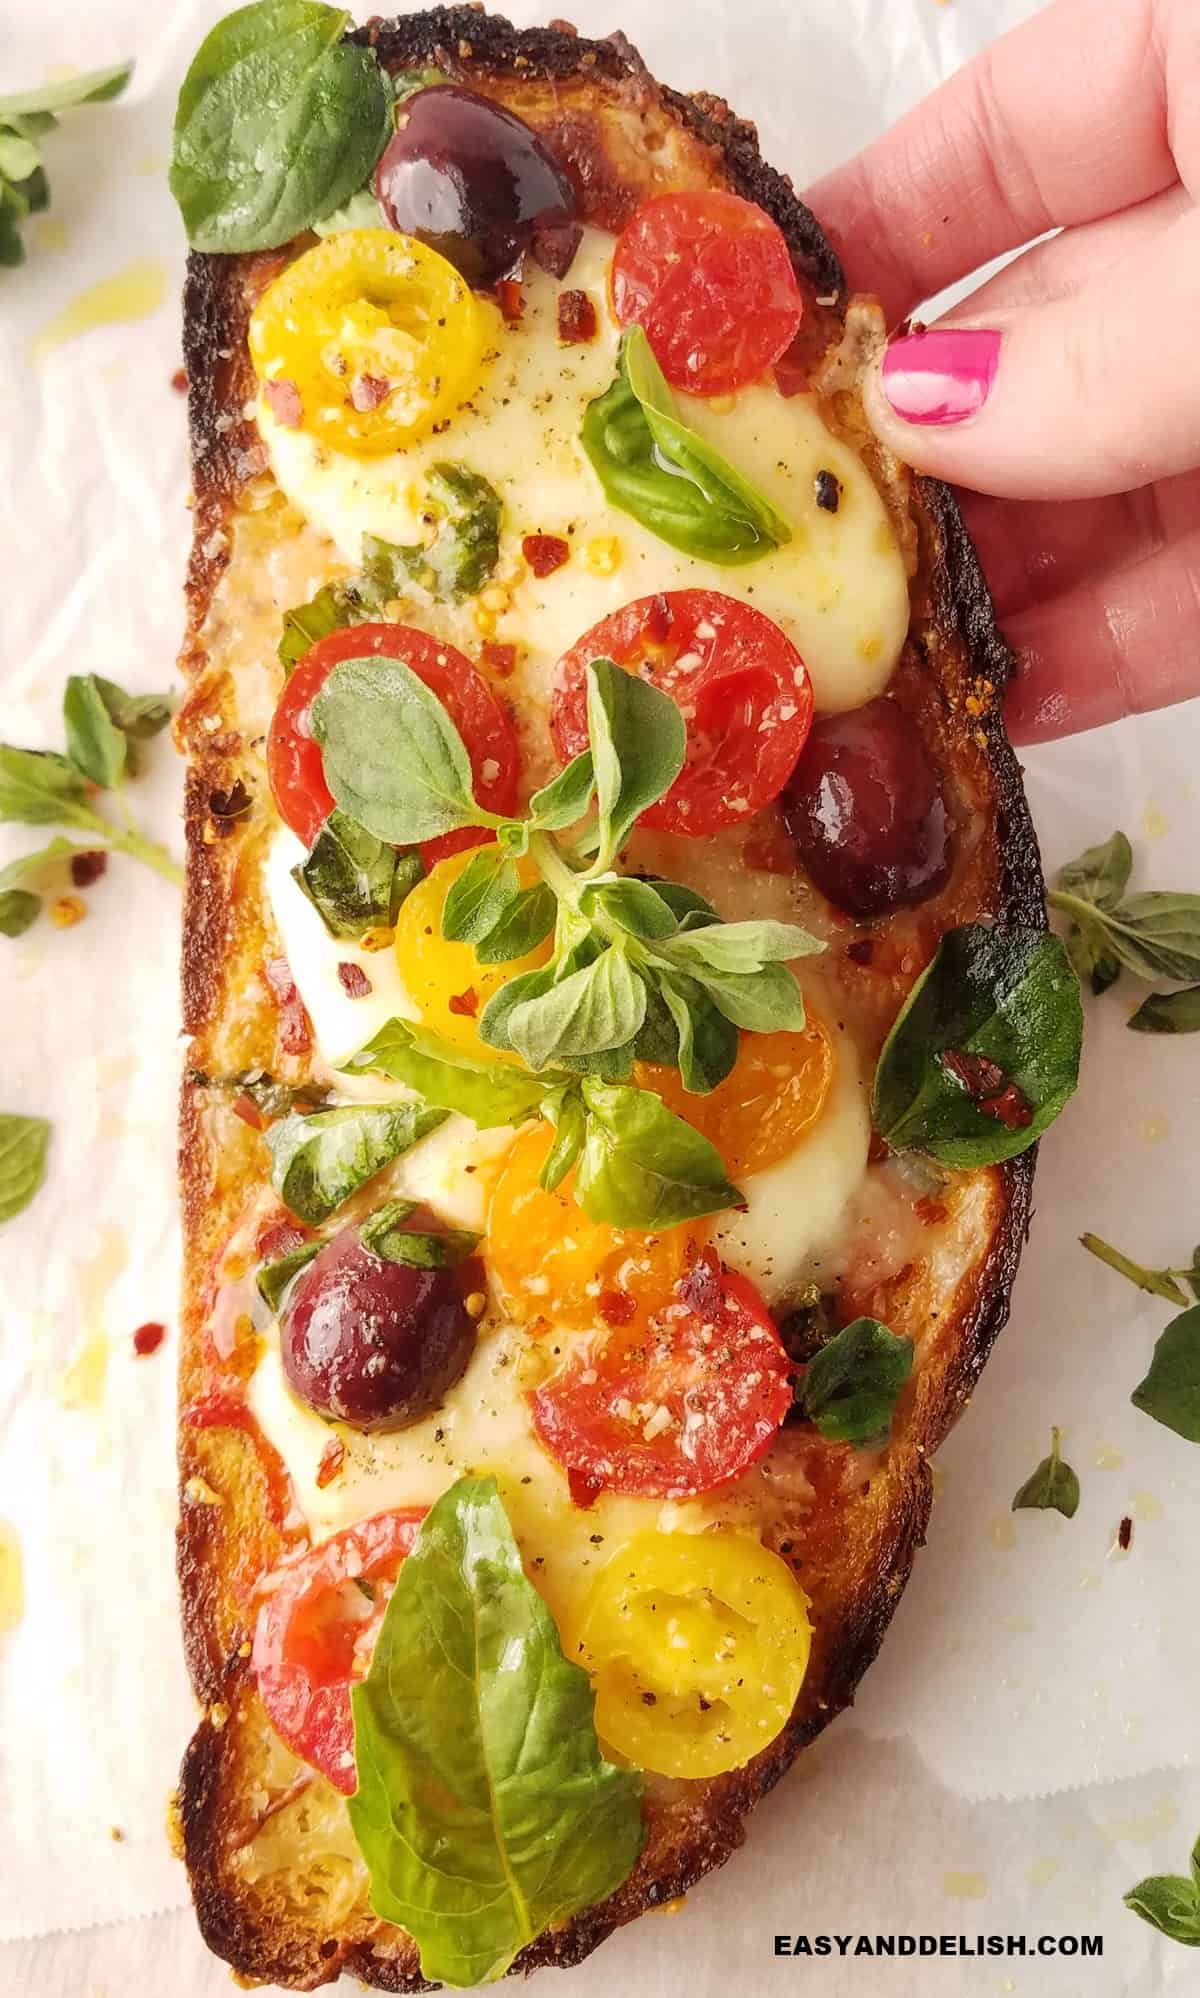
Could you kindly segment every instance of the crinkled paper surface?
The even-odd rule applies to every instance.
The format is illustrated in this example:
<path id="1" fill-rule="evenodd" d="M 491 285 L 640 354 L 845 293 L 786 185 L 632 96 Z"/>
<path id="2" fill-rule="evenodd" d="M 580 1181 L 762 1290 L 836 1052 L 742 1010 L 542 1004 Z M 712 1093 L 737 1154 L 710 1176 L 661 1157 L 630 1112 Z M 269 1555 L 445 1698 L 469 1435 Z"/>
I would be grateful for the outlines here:
<path id="1" fill-rule="evenodd" d="M 1083 1090 L 1043 1147 L 1036 1220 L 1007 1331 L 965 1419 L 944 1450 L 930 1542 L 860 1699 L 755 1817 L 746 1854 L 693 1895 L 681 1916 L 642 1921 L 571 1977 L 578 1994 L 789 1990 L 818 1974 L 827 1994 L 1200 1994 L 1200 1965 L 1125 1913 L 1119 1896 L 1141 1874 L 1181 1869 L 1200 1824 L 1196 1713 L 1200 1456 L 1128 1404 L 1170 1308 L 1143 1298 L 1082 1254 L 1075 1237 L 1090 1227 L 1151 1262 L 1177 1260 L 1200 1235 L 1195 1142 L 1200 1043 L 1128 1035 L 1123 992 L 1091 1011 Z M 192 1718 L 180 1653 L 172 1567 L 177 895 L 132 862 L 115 859 L 79 927 L 0 943 L 0 1107 L 49 1114 L 56 1126 L 48 1183 L 32 1208 L 4 1230 L 0 1279 L 0 1514 L 24 1551 L 25 1616 L 0 1646 L 0 1985 L 23 1998 L 171 1991 L 174 1998 L 227 1991 L 226 1971 L 203 1952 L 163 1837 L 164 1804 Z M 93 669 L 141 690 L 167 685 L 179 636 L 187 528 L 184 405 L 169 383 L 178 362 L 182 237 L 164 184 L 174 92 L 192 50 L 221 7 L 199 0 L 146 8 L 137 0 L 5 0 L 0 91 L 134 52 L 139 70 L 125 101 L 76 114 L 46 145 L 54 205 L 31 229 L 29 263 L 0 277 L 0 655 L 4 739 L 53 746 L 64 676 Z M 986 40 L 1030 11 L 1027 0 L 576 0 L 571 13 L 585 32 L 624 26 L 665 80 L 718 89 L 760 122 L 766 156 L 804 182 L 867 139 Z M 1050 868 L 1121 822 L 1136 843 L 1141 885 L 1196 887 L 1200 710 L 1194 706 L 1030 755 L 1030 792 Z M 1103 1934 L 1103 1959 L 777 1960 L 774 1934 Z M 1084 1485 L 1078 1517 L 1009 1512 L 1011 1494 L 1044 1452 L 1053 1420 Z M 178 853 L 180 772 L 160 739 L 130 801 Z M 140 316 L 60 338 L 83 291 L 117 277 L 108 299 Z M 162 1352 L 136 1359 L 131 1331 L 149 1318 L 171 1327 Z M 3 828 L 0 863 L 40 835 Z M 1135 1520 L 1131 1553 L 1112 1552 L 1122 1515 Z"/>

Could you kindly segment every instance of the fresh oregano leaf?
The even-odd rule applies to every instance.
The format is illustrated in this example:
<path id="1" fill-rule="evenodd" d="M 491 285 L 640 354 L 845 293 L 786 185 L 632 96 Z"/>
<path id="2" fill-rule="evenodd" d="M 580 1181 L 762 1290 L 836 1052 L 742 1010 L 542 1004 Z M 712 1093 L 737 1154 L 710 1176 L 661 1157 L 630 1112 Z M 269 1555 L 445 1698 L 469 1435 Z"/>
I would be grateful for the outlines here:
<path id="1" fill-rule="evenodd" d="M 1072 1468 L 1062 1460 L 1060 1452 L 1061 1437 L 1058 1427 L 1052 1427 L 1051 1451 L 1013 1496 L 1011 1509 L 1054 1509 L 1069 1519 L 1074 1517 L 1080 1501 L 1080 1486 L 1078 1477 Z"/>
<path id="2" fill-rule="evenodd" d="M 39 1117 L 0 1112 L 0 1223 L 8 1221 L 24 1210 L 32 1201 L 44 1181 L 51 1128 L 49 1121 Z"/>
<path id="3" fill-rule="evenodd" d="M 1088 850 L 1060 870 L 1056 884 L 1060 891 L 1082 898 L 1102 910 L 1114 909 L 1123 896 L 1132 873 L 1133 857 L 1131 845 L 1126 835 L 1118 829 L 1104 843 Z"/>
<path id="4" fill-rule="evenodd" d="M 613 944 L 591 963 L 551 986 L 548 991 L 523 1001 L 508 1015 L 507 1028 L 510 1044 L 532 1070 L 539 1071 L 554 1062 L 623 1048 L 635 1038 L 646 1012 L 646 987 L 624 950 Z"/>
<path id="5" fill-rule="evenodd" d="M 672 961 L 699 977 L 708 969 L 735 974 L 754 973 L 767 964 L 785 963 L 795 958 L 823 952 L 827 945 L 799 926 L 771 921 L 708 924 L 676 937 L 668 954 Z"/>
<path id="6" fill-rule="evenodd" d="M 271 1184 L 289 1209 L 308 1225 L 319 1225 L 365 1183 L 444 1121 L 445 1111 L 417 1101 L 383 1105 L 350 1104 L 305 1115 L 291 1114 L 268 1130 L 267 1141 L 272 1154 Z"/>
<path id="7" fill-rule="evenodd" d="M 599 916 L 641 940 L 660 941 L 675 934 L 679 921 L 667 901 L 659 894 L 654 886 L 635 877 L 593 883 L 582 892 L 581 911 L 593 921 Z"/>
<path id="8" fill-rule="evenodd" d="M 606 660 L 597 660 L 587 667 L 587 707 L 589 736 L 599 814 L 600 848 L 592 872 L 604 873 L 628 836 L 638 816 L 668 791 L 683 767 L 686 749 L 686 726 L 676 703 L 648 682 Z"/>
<path id="9" fill-rule="evenodd" d="M 40 824 L 77 820 L 79 813 L 71 808 L 84 806 L 86 798 L 86 779 L 66 757 L 53 752 L 32 751 L 0 744 L 0 821 Z M 90 823 L 91 813 L 83 814 Z"/>
<path id="10" fill-rule="evenodd" d="M 462 828 L 489 824 L 491 818 L 473 802 L 471 762 L 461 738 L 439 700 L 404 662 L 391 656 L 372 655 L 343 661 L 334 666 L 311 706 L 311 728 L 322 749 L 326 783 L 343 812 L 382 840 L 395 845 L 416 844 Z"/>
<path id="11" fill-rule="evenodd" d="M 533 794 L 529 802 L 529 824 L 532 830 L 559 831 L 576 824 L 585 816 L 594 793 L 595 785 L 592 755 L 589 749 L 574 757 L 551 782 Z"/>
<path id="12" fill-rule="evenodd" d="M 879 1321 L 860 1316 L 819 1349 L 806 1368 L 798 1396 L 804 1415 L 814 1423 L 824 1440 L 866 1446 L 883 1442 L 889 1433 L 895 1403 L 912 1370 L 913 1340 L 895 1335 Z"/>
<path id="13" fill-rule="evenodd" d="M 1181 1314 L 1168 1325 L 1156 1344 L 1148 1372 L 1131 1396 L 1132 1403 L 1159 1423 L 1192 1442 L 1200 1442 L 1200 1303 Z"/>
<path id="14" fill-rule="evenodd" d="M 442 911 L 442 934 L 446 939 L 475 945 L 487 937 L 510 909 L 518 894 L 520 885 L 517 868 L 497 843 L 477 849 L 448 891 Z"/>
<path id="15" fill-rule="evenodd" d="M 1168 994 L 1152 993 L 1128 1020 L 1127 1025 L 1134 1031 L 1158 1034 L 1187 1034 L 1200 1032 L 1200 985 L 1194 985 Z"/>
<path id="16" fill-rule="evenodd" d="M 1185 1269 L 1154 1269 L 1140 1265 L 1094 1234 L 1086 1233 L 1080 1238 L 1082 1246 L 1110 1268 L 1148 1294 L 1159 1296 L 1180 1307 L 1188 1306 L 1190 1294 L 1200 1301 L 1200 1247 L 1194 1253 L 1192 1265 Z"/>
<path id="17" fill-rule="evenodd" d="M 41 908 L 41 899 L 37 894 L 21 889 L 0 889 L 0 935 L 13 939 L 23 935 L 37 918 Z"/>
<path id="18" fill-rule="evenodd" d="M 65 687 L 63 709 L 68 754 L 72 763 L 93 783 L 103 788 L 112 788 L 119 784 L 125 771 L 127 748 L 125 735 L 111 720 L 95 675 L 69 676 Z"/>
<path id="19" fill-rule="evenodd" d="M 723 972 L 699 962 L 678 961 L 673 953 L 670 963 L 671 971 L 684 970 L 699 983 L 717 1010 L 736 1026 L 755 1032 L 801 1031 L 806 1023 L 803 993 L 794 975 L 782 964 L 767 964 L 755 972 L 739 973 Z"/>
<path id="20" fill-rule="evenodd" d="M 1137 1883 L 1124 1897 L 1124 1905 L 1169 1939 L 1186 1946 L 1200 1947 L 1200 1839 L 1191 1852 L 1189 1876 L 1150 1876 Z"/>
<path id="21" fill-rule="evenodd" d="M 713 1091 L 731 1072 L 738 1056 L 739 1030 L 711 1000 L 704 988 L 682 976 L 663 975 L 658 982 L 658 992 L 669 1011 L 677 1031 L 676 1063 L 685 1089 L 692 1093 L 705 1094 Z"/>
<path id="22" fill-rule="evenodd" d="M 544 883 L 538 883 L 519 891 L 500 919 L 474 947 L 477 960 L 483 965 L 511 962 L 527 955 L 548 937 L 555 928 L 558 906 L 552 890 Z"/>

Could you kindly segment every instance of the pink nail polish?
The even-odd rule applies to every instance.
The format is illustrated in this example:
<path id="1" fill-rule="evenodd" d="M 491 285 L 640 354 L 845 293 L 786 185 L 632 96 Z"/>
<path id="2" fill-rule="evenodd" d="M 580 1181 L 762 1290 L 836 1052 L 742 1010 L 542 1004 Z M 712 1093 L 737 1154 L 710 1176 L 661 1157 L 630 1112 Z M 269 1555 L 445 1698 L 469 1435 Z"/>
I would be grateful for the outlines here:
<path id="1" fill-rule="evenodd" d="M 934 329 L 895 340 L 886 352 L 880 373 L 884 392 L 895 413 L 907 422 L 920 425 L 953 425 L 978 413 L 990 395 L 997 369 L 1002 335 L 996 330 L 968 328 Z"/>

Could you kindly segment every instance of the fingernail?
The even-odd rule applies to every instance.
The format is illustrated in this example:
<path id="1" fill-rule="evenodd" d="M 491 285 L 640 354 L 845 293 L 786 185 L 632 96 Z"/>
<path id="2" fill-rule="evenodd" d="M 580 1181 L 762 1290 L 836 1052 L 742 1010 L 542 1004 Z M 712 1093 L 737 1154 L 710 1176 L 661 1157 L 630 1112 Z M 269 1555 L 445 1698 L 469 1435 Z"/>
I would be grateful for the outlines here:
<path id="1" fill-rule="evenodd" d="M 892 342 L 885 355 L 881 371 L 883 391 L 894 412 L 903 420 L 916 425 L 955 425 L 978 413 L 988 398 L 996 375 L 1002 334 L 991 329 L 945 328 L 914 334 Z"/>

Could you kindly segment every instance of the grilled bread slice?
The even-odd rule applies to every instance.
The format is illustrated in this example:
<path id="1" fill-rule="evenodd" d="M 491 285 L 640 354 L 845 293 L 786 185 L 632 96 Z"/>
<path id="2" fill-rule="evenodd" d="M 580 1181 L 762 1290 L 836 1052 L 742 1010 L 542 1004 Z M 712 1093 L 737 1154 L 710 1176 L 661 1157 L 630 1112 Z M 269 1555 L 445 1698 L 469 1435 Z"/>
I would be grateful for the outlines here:
<path id="1" fill-rule="evenodd" d="M 423 1989 L 414 1943 L 375 1916 L 341 1796 L 284 1748 L 269 1725 L 251 1672 L 252 1584 L 286 1546 L 287 1479 L 236 1395 L 249 1359 L 213 1287 L 267 1178 L 263 1140 L 234 1110 L 248 1071 L 300 1090 L 313 1077 L 313 1059 L 288 1032 L 260 970 L 279 951 L 261 875 L 275 816 L 265 775 L 264 739 L 282 678 L 274 656 L 281 612 L 337 572 L 333 551 L 281 498 L 255 427 L 246 325 L 255 300 L 290 252 L 227 257 L 192 254 L 183 308 L 194 482 L 194 533 L 182 667 L 189 687 L 177 734 L 187 760 L 188 887 L 183 956 L 184 1013 L 190 1048 L 182 1101 L 181 1160 L 186 1260 L 181 1398 L 179 1567 L 188 1662 L 202 1717 L 185 1756 L 176 1811 L 203 1936 L 242 1978 L 310 1989 L 346 1971 L 386 1991 Z M 952 496 L 880 452 L 862 417 L 857 381 L 882 328 L 872 303 L 848 300 L 837 258 L 788 182 L 760 159 L 754 130 L 714 95 L 683 96 L 657 83 L 625 40 L 585 41 L 564 27 L 523 31 L 465 6 L 429 10 L 359 31 L 388 70 L 431 67 L 512 109 L 548 142 L 576 185 L 583 220 L 617 230 L 647 194 L 691 188 L 728 188 L 759 204 L 784 231 L 804 293 L 804 364 L 832 428 L 861 454 L 885 500 L 911 571 L 911 632 L 889 691 L 916 720 L 942 778 L 956 831 L 954 872 L 936 897 L 875 926 L 870 967 L 857 966 L 846 1019 L 870 1061 L 914 976 L 946 929 L 981 918 L 1043 926 L 1043 887 L 1036 842 L 998 707 L 1011 664 Z M 749 1811 L 852 1695 L 883 1637 L 924 1533 L 931 1498 L 928 1460 L 963 1407 L 1003 1322 L 1030 1211 L 1033 1153 L 958 1177 L 930 1204 L 928 1236 L 863 1289 L 857 1306 L 917 1340 L 921 1362 L 898 1407 L 888 1449 L 864 1459 L 854 1479 L 779 1523 L 813 1607 L 814 1655 L 789 1726 L 749 1765 L 706 1781 L 655 1782 L 645 1803 L 649 1834 L 637 1865 L 618 1892 L 524 1950 L 514 1969 L 579 1962 L 616 1927 L 681 1894 L 738 1847 Z"/>

